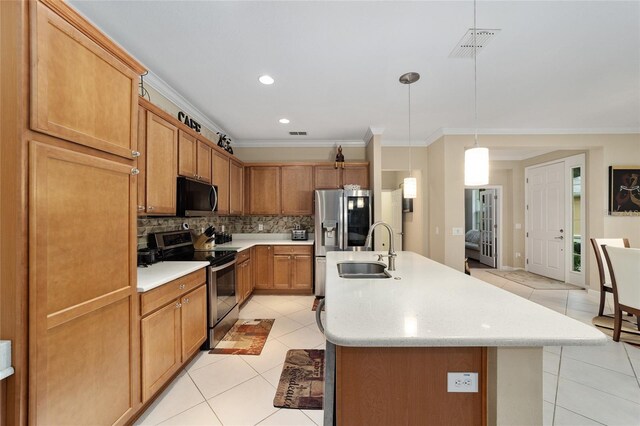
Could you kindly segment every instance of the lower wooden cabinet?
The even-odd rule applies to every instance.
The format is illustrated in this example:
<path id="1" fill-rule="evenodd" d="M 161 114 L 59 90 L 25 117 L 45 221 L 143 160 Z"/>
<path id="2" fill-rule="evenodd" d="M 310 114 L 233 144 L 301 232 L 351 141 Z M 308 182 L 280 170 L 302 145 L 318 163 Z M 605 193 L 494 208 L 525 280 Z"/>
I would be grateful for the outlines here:
<path id="1" fill-rule="evenodd" d="M 206 339 L 207 330 L 206 319 L 207 308 L 206 299 L 205 273 L 203 269 L 140 295 L 143 316 L 141 320 L 142 391 L 143 402 L 148 401 L 199 348 Z M 156 307 L 161 303 L 161 307 L 150 312 L 147 307 Z M 189 283 L 200 282 L 194 289 Z M 175 296 L 168 300 L 169 295 Z"/>
<path id="2" fill-rule="evenodd" d="M 254 287 L 259 290 L 272 289 L 273 287 L 273 246 L 269 245 L 260 245 L 254 247 L 254 254 L 253 258 L 254 262 Z"/>
<path id="3" fill-rule="evenodd" d="M 236 266 L 236 297 L 240 305 L 245 302 L 252 293 L 254 287 L 253 280 L 253 276 L 252 259 L 250 254 L 250 250 L 244 250 L 238 257 L 238 262 Z"/>
<path id="4" fill-rule="evenodd" d="M 273 265 L 273 288 L 283 290 L 312 290 L 313 262 L 313 248 L 310 246 L 300 246 L 296 245 L 286 246 L 274 246 Z"/>

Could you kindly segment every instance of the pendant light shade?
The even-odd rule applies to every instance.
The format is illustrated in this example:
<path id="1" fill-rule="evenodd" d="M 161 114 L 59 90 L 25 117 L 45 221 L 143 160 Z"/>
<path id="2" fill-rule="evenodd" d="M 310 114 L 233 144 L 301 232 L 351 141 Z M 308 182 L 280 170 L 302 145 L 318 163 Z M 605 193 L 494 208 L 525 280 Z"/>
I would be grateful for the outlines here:
<path id="1" fill-rule="evenodd" d="M 411 85 L 420 79 L 420 74 L 416 72 L 410 72 L 400 75 L 399 82 L 408 86 L 408 123 L 409 145 L 409 177 L 404 178 L 403 187 L 403 198 L 408 199 L 413 199 L 417 198 L 417 179 L 411 176 L 412 174 L 411 130 Z"/>
<path id="2" fill-rule="evenodd" d="M 489 182 L 489 152 L 488 148 L 482 147 L 476 147 L 465 150 L 465 186 L 476 186 L 487 185 Z"/>
<path id="3" fill-rule="evenodd" d="M 417 179 L 414 177 L 406 177 L 408 178 L 404 178 L 403 189 L 403 198 L 411 199 L 415 199 L 417 196 Z"/>

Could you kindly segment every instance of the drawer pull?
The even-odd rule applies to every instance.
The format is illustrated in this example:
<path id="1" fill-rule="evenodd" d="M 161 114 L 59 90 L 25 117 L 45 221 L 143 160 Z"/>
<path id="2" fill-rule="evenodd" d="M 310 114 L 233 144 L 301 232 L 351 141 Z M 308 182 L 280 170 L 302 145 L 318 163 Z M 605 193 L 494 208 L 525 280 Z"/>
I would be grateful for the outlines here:
<path id="1" fill-rule="evenodd" d="M 179 302 L 176 302 L 175 306 L 176 308 L 177 309 L 181 307 L 183 305 Z"/>
<path id="2" fill-rule="evenodd" d="M 179 287 L 180 291 L 181 290 L 185 288 L 185 284 L 180 284 Z"/>
<path id="3" fill-rule="evenodd" d="M 188 304 L 189 302 L 189 298 L 185 298 L 183 301 L 184 304 Z"/>

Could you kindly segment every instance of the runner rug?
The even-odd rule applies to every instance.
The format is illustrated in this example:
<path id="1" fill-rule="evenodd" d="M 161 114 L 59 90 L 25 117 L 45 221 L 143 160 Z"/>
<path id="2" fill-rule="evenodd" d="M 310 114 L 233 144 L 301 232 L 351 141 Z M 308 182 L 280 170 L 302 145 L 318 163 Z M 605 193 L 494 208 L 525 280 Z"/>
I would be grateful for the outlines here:
<path id="1" fill-rule="evenodd" d="M 486 270 L 490 273 L 529 287 L 538 290 L 579 290 L 583 288 L 571 284 L 567 284 L 563 282 L 522 270 Z"/>
<path id="2" fill-rule="evenodd" d="M 318 349 L 306 350 L 295 349 L 287 352 L 285 361 L 273 403 L 274 407 L 296 409 L 323 409 L 324 376 L 324 350 Z"/>
<path id="3" fill-rule="evenodd" d="M 255 319 L 251 320 L 243 319 L 239 319 L 214 349 L 208 353 L 213 354 L 253 355 L 260 355 L 275 320 L 273 319 Z"/>
<path id="4" fill-rule="evenodd" d="M 640 333 L 635 322 L 636 316 L 628 316 L 623 312 L 623 316 L 620 340 L 635 345 L 640 346 Z M 602 332 L 612 337 L 613 336 L 614 320 L 613 316 L 597 316 L 592 319 L 592 323 Z"/>

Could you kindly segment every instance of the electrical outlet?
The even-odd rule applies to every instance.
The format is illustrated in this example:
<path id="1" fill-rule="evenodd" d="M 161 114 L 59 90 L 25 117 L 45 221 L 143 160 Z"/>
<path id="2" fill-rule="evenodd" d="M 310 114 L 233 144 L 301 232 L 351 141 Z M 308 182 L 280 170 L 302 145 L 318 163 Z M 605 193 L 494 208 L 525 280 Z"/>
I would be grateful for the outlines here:
<path id="1" fill-rule="evenodd" d="M 225 232 L 225 225 L 222 225 L 221 228 L 221 232 Z"/>
<path id="2" fill-rule="evenodd" d="M 264 228 L 263 224 L 258 224 L 258 231 L 263 231 L 264 229 Z"/>
<path id="3" fill-rule="evenodd" d="M 439 235 L 439 228 L 437 225 L 435 228 L 435 234 L 438 235 Z"/>
<path id="4" fill-rule="evenodd" d="M 478 373 L 463 372 L 461 373 L 447 372 L 447 392 L 470 393 L 478 393 Z"/>
<path id="5" fill-rule="evenodd" d="M 516 258 L 520 258 L 521 257 L 521 253 L 519 252 L 515 252 L 515 256 Z"/>
<path id="6" fill-rule="evenodd" d="M 456 236 L 460 236 L 464 235 L 464 229 L 462 228 L 457 227 L 453 227 L 452 230 L 452 235 Z"/>

